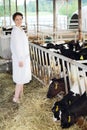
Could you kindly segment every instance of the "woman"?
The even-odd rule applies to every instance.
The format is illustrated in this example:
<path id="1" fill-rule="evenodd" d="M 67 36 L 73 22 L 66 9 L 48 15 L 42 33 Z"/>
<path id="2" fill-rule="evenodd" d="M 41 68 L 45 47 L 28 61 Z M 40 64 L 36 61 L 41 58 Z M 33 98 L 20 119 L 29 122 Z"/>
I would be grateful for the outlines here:
<path id="1" fill-rule="evenodd" d="M 30 59 L 29 52 L 29 47 L 28 40 L 24 31 L 21 26 L 22 24 L 23 17 L 22 13 L 18 12 L 17 12 L 13 14 L 13 20 L 15 24 L 15 25 L 12 30 L 11 37 L 11 46 L 12 58 L 13 74 L 13 80 L 16 84 L 14 97 L 13 98 L 13 102 L 14 102 L 18 103 L 19 101 L 20 96 L 23 94 L 23 88 L 24 84 L 29 83 L 31 79 L 32 76 L 31 75 Z"/>

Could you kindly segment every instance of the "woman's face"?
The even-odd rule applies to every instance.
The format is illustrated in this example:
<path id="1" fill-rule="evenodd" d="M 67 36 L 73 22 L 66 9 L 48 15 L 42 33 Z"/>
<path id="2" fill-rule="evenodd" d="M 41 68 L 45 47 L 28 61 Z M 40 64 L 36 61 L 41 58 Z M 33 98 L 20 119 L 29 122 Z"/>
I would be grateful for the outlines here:
<path id="1" fill-rule="evenodd" d="M 22 16 L 18 15 L 16 16 L 14 21 L 16 26 L 20 27 L 22 24 L 22 18 L 23 20 Z"/>

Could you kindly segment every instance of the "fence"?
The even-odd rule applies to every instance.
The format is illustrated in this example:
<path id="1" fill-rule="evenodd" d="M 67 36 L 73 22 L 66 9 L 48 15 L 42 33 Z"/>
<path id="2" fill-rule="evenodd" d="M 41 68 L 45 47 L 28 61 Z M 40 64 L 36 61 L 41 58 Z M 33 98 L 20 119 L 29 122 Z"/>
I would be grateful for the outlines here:
<path id="1" fill-rule="evenodd" d="M 37 30 L 37 25 L 33 24 L 34 25 L 30 25 L 28 29 L 29 36 L 30 35 L 34 35 L 32 36 L 37 35 L 41 36 L 41 37 L 44 41 L 44 37 L 47 36 L 51 36 L 52 37 L 54 42 L 56 41 L 65 40 L 63 41 L 71 40 L 75 40 L 75 43 L 77 39 L 78 41 L 79 36 L 78 29 L 68 29 L 70 28 L 66 29 L 60 29 L 56 28 L 54 32 L 53 30 L 53 26 L 51 25 L 40 25 L 39 23 L 38 28 L 38 33 Z M 83 42 L 86 42 L 87 44 L 87 31 L 82 31 L 82 34 Z"/>
<path id="2" fill-rule="evenodd" d="M 87 92 L 87 66 L 82 64 L 78 62 L 61 55 L 50 51 L 51 50 L 48 50 L 38 45 L 36 45 L 32 43 L 30 43 L 30 51 L 31 63 L 33 76 L 36 78 L 45 85 L 48 85 L 50 81 L 50 79 L 55 78 L 53 77 L 60 78 L 64 78 L 65 88 L 67 94 L 68 92 L 68 83 L 71 89 L 73 84 L 75 81 L 78 85 L 78 88 L 80 92 L 81 93 L 82 93 L 81 86 L 83 86 L 83 89 L 84 87 Z M 67 82 L 67 78 L 68 76 L 68 80 Z"/>
<path id="3" fill-rule="evenodd" d="M 61 29 L 61 30 L 57 28 L 56 28 L 54 32 L 53 27 L 54 26 L 48 25 L 39 25 L 38 28 L 38 32 L 37 29 L 37 25 L 31 25 L 29 29 L 28 27 L 28 31 L 29 35 L 36 35 L 40 36 L 44 41 L 44 37 L 47 36 L 51 36 L 54 42 L 61 40 L 76 40 L 74 41 L 78 40 L 78 30 L 77 29 L 71 30 L 73 29 L 69 30 L 71 29 L 66 30 L 68 29 Z"/>

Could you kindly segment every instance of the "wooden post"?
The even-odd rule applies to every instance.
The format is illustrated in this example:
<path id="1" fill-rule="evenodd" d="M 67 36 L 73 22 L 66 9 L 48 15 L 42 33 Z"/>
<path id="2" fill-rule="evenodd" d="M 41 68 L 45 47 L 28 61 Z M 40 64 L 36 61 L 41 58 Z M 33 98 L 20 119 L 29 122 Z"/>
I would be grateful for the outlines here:
<path id="1" fill-rule="evenodd" d="M 38 9 L 39 11 L 38 7 L 39 9 L 38 4 L 38 0 L 36 0 L 36 12 L 37 24 L 37 38 L 38 36 L 38 31 L 39 31 L 38 27 L 39 23 L 38 24 L 39 20 L 38 22 L 39 15 L 38 17 Z"/>
<path id="2" fill-rule="evenodd" d="M 16 1 L 15 5 L 16 3 L 16 13 L 18 10 L 17 0 Z"/>
<path id="3" fill-rule="evenodd" d="M 27 20 L 27 9 L 26 4 L 26 0 L 24 0 L 24 7 L 25 19 L 25 24 L 27 33 L 28 33 L 28 29 Z"/>
<path id="4" fill-rule="evenodd" d="M 24 0 L 24 7 L 25 19 L 25 25 L 27 25 L 27 15 L 26 4 L 26 0 Z"/>
<path id="5" fill-rule="evenodd" d="M 56 0 L 53 0 L 53 37 L 56 41 L 56 26 L 57 22 L 56 15 Z"/>
<path id="6" fill-rule="evenodd" d="M 4 8 L 4 21 L 2 22 L 2 26 L 4 26 L 5 28 L 6 24 L 6 7 L 5 3 L 6 5 L 5 0 L 3 0 Z"/>
<path id="7" fill-rule="evenodd" d="M 11 0 L 9 0 L 9 11 L 10 15 L 9 19 L 10 21 L 10 27 L 11 25 Z"/>
<path id="8" fill-rule="evenodd" d="M 80 39 L 82 42 L 82 4 L 81 0 L 78 0 L 78 24 L 79 22 L 78 27 L 79 37 L 79 41 Z"/>

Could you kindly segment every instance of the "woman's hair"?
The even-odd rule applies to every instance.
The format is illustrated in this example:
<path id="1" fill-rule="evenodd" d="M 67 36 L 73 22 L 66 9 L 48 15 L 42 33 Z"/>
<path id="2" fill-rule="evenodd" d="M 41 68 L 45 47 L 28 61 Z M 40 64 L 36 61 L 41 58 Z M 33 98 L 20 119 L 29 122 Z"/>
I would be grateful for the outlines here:
<path id="1" fill-rule="evenodd" d="M 23 20 L 23 14 L 19 12 L 15 12 L 17 13 L 14 13 L 12 17 L 13 19 L 14 21 L 16 17 L 16 16 L 20 15 L 22 18 Z"/>

